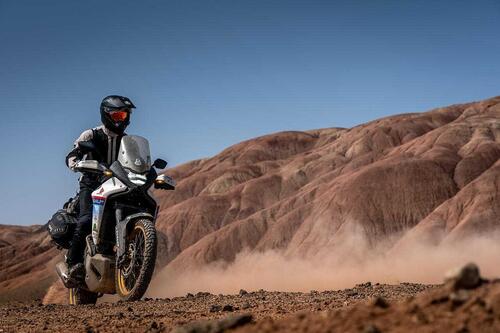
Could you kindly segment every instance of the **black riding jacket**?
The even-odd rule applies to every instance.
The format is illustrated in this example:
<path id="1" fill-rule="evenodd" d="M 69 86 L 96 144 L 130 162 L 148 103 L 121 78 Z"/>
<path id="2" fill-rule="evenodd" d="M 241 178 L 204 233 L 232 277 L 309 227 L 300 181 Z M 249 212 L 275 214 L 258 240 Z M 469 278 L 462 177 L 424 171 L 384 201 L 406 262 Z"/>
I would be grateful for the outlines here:
<path id="1" fill-rule="evenodd" d="M 118 157 L 119 149 L 122 137 L 127 134 L 117 134 L 106 128 L 105 126 L 101 125 L 101 126 L 84 131 L 74 143 L 73 148 L 66 157 L 66 164 L 73 172 L 77 163 L 82 160 L 95 160 L 109 167 Z M 96 152 L 84 154 L 80 149 L 78 144 L 84 141 L 92 141 L 96 148 Z M 83 175 L 80 181 L 84 181 L 97 182 L 99 177 L 91 173 Z"/>

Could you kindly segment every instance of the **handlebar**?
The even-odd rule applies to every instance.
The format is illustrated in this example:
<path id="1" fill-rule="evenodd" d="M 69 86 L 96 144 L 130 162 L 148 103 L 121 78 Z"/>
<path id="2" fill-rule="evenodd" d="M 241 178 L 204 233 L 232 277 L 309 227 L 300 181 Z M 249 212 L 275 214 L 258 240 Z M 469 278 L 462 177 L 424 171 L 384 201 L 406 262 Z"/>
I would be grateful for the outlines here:
<path id="1" fill-rule="evenodd" d="M 95 160 L 82 160 L 84 161 L 79 161 L 76 165 L 74 169 L 79 172 L 90 172 L 97 173 L 101 174 L 108 170 L 104 165 Z"/>
<path id="2" fill-rule="evenodd" d="M 104 165 L 95 160 L 84 160 L 78 162 L 74 168 L 74 170 L 82 173 L 87 172 L 100 174 L 104 174 L 105 176 L 110 177 L 113 175 L 129 186 L 134 187 L 134 183 L 129 175 L 135 175 L 132 173 L 128 173 L 123 169 L 118 161 L 114 162 L 109 169 Z M 149 184 L 148 187 L 154 184 L 154 188 L 166 190 L 174 190 L 176 186 L 175 180 L 168 176 L 163 174 L 158 176 L 156 172 L 152 166 L 148 176 L 148 181 L 144 184 Z"/>

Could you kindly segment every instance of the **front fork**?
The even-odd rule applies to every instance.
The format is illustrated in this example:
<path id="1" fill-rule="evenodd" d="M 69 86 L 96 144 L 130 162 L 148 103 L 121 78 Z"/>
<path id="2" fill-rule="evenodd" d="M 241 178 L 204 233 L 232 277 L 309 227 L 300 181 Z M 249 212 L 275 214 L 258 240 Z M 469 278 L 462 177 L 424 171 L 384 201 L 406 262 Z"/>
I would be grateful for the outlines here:
<path id="1" fill-rule="evenodd" d="M 127 250 L 126 245 L 127 247 L 126 241 L 128 230 L 131 230 L 130 226 L 132 226 L 135 220 L 141 218 L 146 218 L 150 219 L 154 222 L 155 217 L 148 213 L 143 212 L 130 215 L 124 218 L 123 217 L 123 209 L 118 207 L 115 211 L 116 223 L 115 231 L 116 235 L 116 258 L 117 268 L 122 268 L 123 263 L 126 258 Z"/>
<path id="2" fill-rule="evenodd" d="M 116 225 L 115 229 L 116 245 L 115 250 L 116 248 L 116 265 L 117 269 L 122 267 L 125 258 L 126 250 L 125 248 L 126 244 L 126 232 L 127 226 L 124 222 L 122 216 L 123 218 L 123 209 L 118 206 L 115 210 Z"/>

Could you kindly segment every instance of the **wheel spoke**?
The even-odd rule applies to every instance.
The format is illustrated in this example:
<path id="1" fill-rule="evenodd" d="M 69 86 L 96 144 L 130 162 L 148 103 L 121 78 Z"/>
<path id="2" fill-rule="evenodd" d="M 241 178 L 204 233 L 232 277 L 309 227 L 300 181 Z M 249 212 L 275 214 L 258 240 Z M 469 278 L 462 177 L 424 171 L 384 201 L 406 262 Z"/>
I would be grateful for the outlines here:
<path id="1" fill-rule="evenodd" d="M 148 240 L 146 238 L 146 231 L 138 224 L 129 235 L 127 239 L 127 258 L 123 261 L 122 272 L 123 284 L 129 293 L 135 288 L 144 268 L 146 249 L 146 244 L 148 244 Z"/>

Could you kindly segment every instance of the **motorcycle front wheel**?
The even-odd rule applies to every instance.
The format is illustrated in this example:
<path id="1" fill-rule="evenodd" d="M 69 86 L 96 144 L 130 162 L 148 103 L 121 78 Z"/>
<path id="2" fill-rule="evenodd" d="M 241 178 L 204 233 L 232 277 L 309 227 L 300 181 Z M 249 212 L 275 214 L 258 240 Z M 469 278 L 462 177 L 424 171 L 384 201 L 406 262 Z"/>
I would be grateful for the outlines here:
<path id="1" fill-rule="evenodd" d="M 153 222 L 147 219 L 141 219 L 136 221 L 133 228 L 126 238 L 126 251 L 124 260 L 116 270 L 115 281 L 117 293 L 122 300 L 129 301 L 139 300 L 145 293 L 151 280 L 155 266 L 157 243 L 156 231 Z"/>

